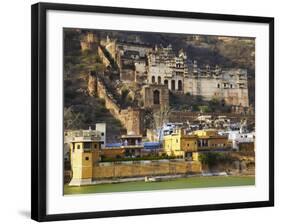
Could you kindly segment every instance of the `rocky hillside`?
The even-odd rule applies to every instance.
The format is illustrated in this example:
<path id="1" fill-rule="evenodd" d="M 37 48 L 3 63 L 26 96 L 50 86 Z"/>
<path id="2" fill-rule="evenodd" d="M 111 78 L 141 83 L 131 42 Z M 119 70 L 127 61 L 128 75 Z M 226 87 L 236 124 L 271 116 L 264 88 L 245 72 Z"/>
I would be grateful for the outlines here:
<path id="1" fill-rule="evenodd" d="M 107 123 L 107 142 L 116 142 L 116 140 L 125 130 L 118 119 L 117 121 L 105 107 L 103 100 L 88 95 L 87 86 L 88 70 L 94 70 L 99 71 L 104 69 L 102 64 L 97 56 L 96 52 L 86 52 L 82 53 L 80 50 L 80 31 L 70 30 L 69 32 L 65 32 L 65 38 L 71 40 L 72 47 L 68 48 L 68 44 L 64 49 L 64 122 L 64 129 L 88 129 L 90 125 L 93 129 L 96 123 L 103 122 Z"/>

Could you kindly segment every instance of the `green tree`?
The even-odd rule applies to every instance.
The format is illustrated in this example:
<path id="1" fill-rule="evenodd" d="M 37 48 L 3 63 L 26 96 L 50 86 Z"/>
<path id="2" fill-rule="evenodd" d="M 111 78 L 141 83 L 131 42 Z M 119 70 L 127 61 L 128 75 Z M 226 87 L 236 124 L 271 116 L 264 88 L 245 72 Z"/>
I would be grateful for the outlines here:
<path id="1" fill-rule="evenodd" d="M 152 109 L 145 109 L 144 116 L 144 121 L 145 127 L 149 129 L 153 128 L 154 130 L 155 126 L 154 117 Z"/>
<path id="2" fill-rule="evenodd" d="M 171 112 L 171 110 L 169 106 L 162 106 L 164 107 L 160 107 L 160 109 L 156 112 L 153 114 L 154 120 L 155 125 L 153 125 L 157 128 L 161 128 L 166 122 L 168 122 L 169 117 Z"/>
<path id="3" fill-rule="evenodd" d="M 211 111 L 208 105 L 202 105 L 197 107 L 199 108 L 199 109 L 201 113 L 206 113 L 211 112 Z"/>

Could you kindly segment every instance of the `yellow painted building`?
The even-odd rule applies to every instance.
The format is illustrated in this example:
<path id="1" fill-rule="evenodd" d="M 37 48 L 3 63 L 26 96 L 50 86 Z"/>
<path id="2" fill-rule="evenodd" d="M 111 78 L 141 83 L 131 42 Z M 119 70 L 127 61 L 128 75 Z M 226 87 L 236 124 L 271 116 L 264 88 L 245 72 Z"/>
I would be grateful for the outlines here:
<path id="1" fill-rule="evenodd" d="M 198 152 L 207 150 L 222 150 L 230 148 L 230 144 L 229 144 L 227 136 L 223 136 L 218 134 L 217 130 L 212 129 L 195 131 L 189 134 L 184 133 L 184 129 L 176 129 L 172 134 L 164 136 L 163 142 L 163 146 L 164 150 L 167 155 L 172 156 L 181 157 L 198 161 Z"/>
<path id="2" fill-rule="evenodd" d="M 228 140 L 228 137 L 223 135 L 219 135 L 217 130 L 213 129 L 207 129 L 205 130 L 198 130 L 193 132 L 194 135 L 197 136 L 198 151 L 211 150 L 223 150 L 227 149 L 231 147 L 231 145 Z"/>
<path id="3" fill-rule="evenodd" d="M 72 178 L 69 185 L 76 186 L 91 184 L 93 175 L 93 165 L 99 162 L 99 153 L 101 146 L 102 142 L 98 136 L 90 135 L 89 136 L 85 135 L 84 135 L 74 137 L 70 142 L 70 158 L 72 170 Z"/>
<path id="4" fill-rule="evenodd" d="M 197 137 L 193 135 L 186 135 L 182 129 L 176 129 L 172 134 L 164 136 L 163 142 L 163 146 L 164 150 L 167 155 L 172 156 L 187 158 L 188 159 L 197 161 L 198 159 L 198 155 L 197 151 L 198 151 L 197 141 Z"/>

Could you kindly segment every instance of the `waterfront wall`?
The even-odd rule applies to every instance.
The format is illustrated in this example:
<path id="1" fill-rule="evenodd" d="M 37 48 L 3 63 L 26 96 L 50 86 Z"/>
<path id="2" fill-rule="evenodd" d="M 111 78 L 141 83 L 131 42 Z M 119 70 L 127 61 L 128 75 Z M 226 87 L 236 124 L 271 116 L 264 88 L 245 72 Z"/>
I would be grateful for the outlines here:
<path id="1" fill-rule="evenodd" d="M 111 163 L 100 163 L 93 167 L 93 179 L 99 180 L 97 179 L 118 178 L 133 177 L 146 176 L 169 175 L 182 174 L 186 174 L 201 173 L 202 169 L 201 164 L 199 161 L 145 161 L 135 161 L 133 162 Z"/>

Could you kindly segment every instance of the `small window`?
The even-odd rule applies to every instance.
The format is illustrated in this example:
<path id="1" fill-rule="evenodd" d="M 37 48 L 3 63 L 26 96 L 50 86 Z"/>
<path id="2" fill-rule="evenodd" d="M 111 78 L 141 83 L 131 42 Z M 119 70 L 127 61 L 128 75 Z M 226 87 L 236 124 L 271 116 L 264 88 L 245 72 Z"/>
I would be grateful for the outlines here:
<path id="1" fill-rule="evenodd" d="M 97 147 L 97 144 L 94 144 L 94 149 L 98 148 Z"/>
<path id="2" fill-rule="evenodd" d="M 158 76 L 158 84 L 161 84 L 161 78 L 162 77 Z"/>
<path id="3" fill-rule="evenodd" d="M 171 85 L 171 90 L 175 90 L 175 80 L 172 80 Z"/>
<path id="4" fill-rule="evenodd" d="M 154 92 L 153 90 L 153 103 L 158 105 L 159 103 L 160 105 L 160 94 L 159 90 L 155 90 Z"/>
<path id="5" fill-rule="evenodd" d="M 80 150 L 80 144 L 76 144 L 78 150 L 79 148 Z"/>
<path id="6" fill-rule="evenodd" d="M 84 149 L 91 149 L 91 143 L 89 142 L 84 142 Z"/>
<path id="7" fill-rule="evenodd" d="M 101 132 L 101 136 L 104 136 L 104 132 Z"/>
<path id="8" fill-rule="evenodd" d="M 180 79 L 178 82 L 178 90 L 181 91 L 182 91 L 182 81 Z"/>
<path id="9" fill-rule="evenodd" d="M 85 160 L 88 161 L 89 159 L 89 157 L 85 157 Z"/>
<path id="10" fill-rule="evenodd" d="M 217 88 L 220 88 L 220 84 L 217 84 Z"/>
<path id="11" fill-rule="evenodd" d="M 233 86 L 234 85 L 230 84 L 230 88 L 233 88 Z"/>

